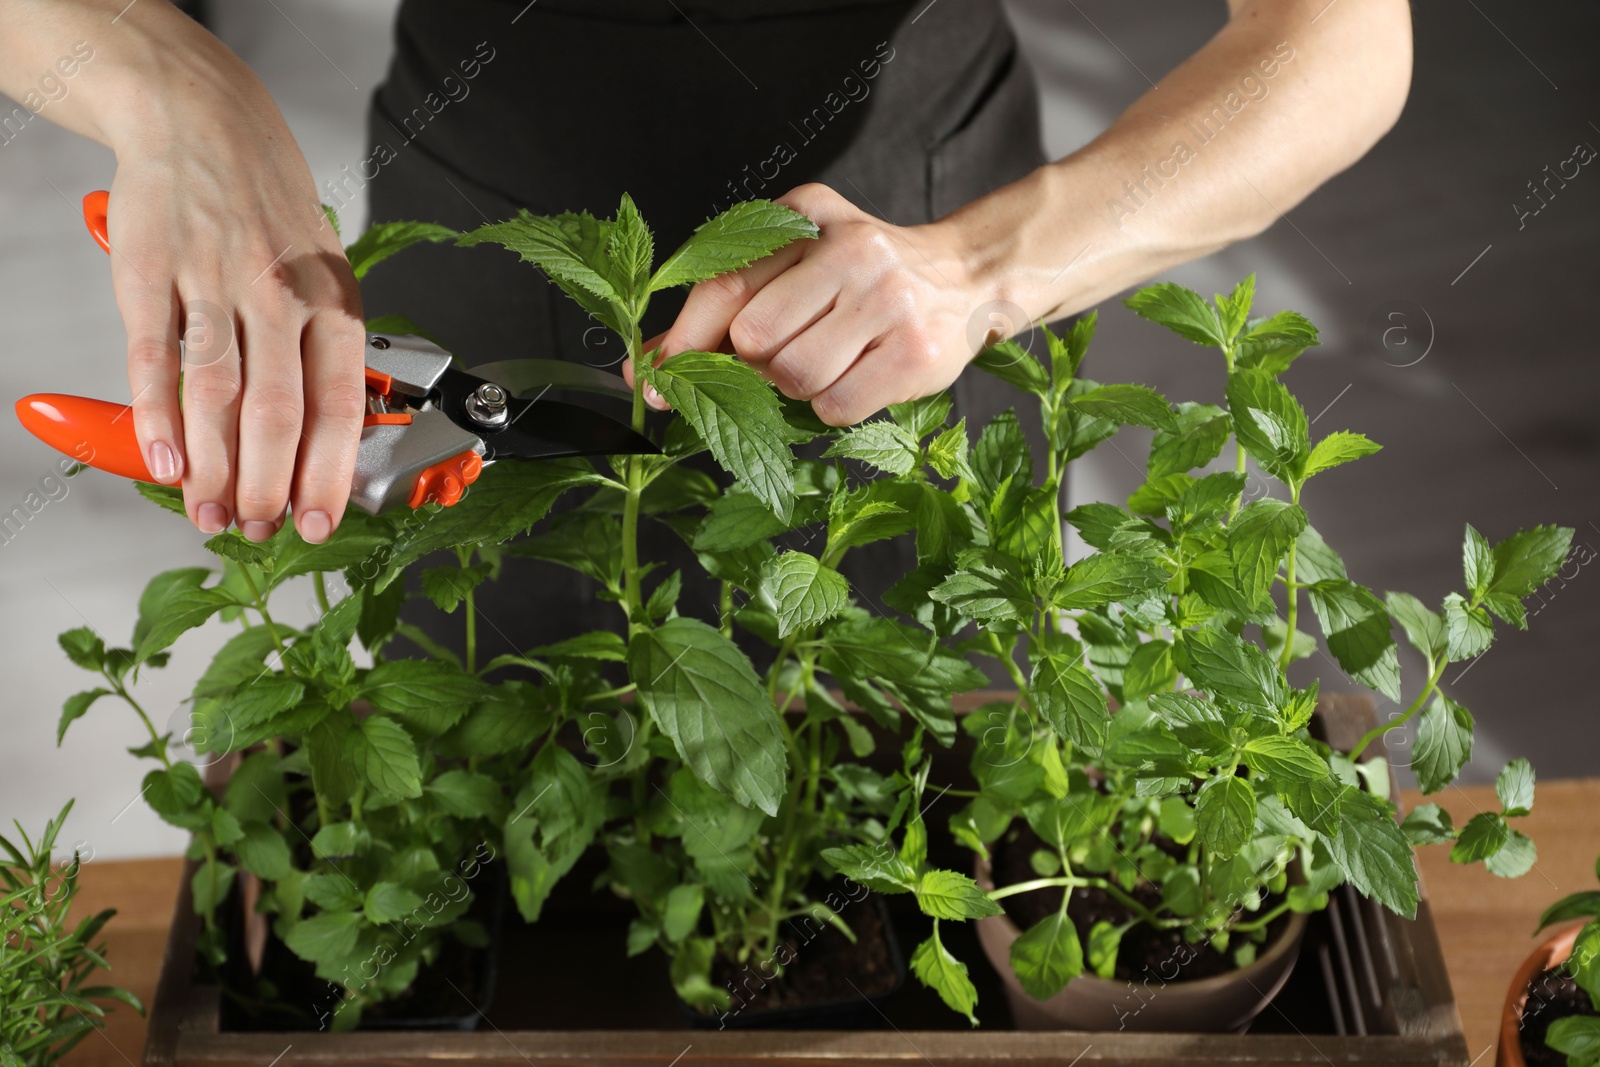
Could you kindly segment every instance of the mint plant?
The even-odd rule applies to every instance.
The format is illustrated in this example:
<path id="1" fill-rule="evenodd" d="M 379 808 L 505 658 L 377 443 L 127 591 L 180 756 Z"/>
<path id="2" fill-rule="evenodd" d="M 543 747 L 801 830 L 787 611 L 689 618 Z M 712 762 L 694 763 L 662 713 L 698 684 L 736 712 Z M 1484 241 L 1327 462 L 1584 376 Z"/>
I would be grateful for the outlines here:
<path id="1" fill-rule="evenodd" d="M 1541 915 L 1536 934 L 1555 924 L 1582 918 L 1590 920 L 1579 929 L 1569 957 L 1560 968 L 1589 998 L 1595 1014 L 1572 1014 L 1552 1021 L 1545 1031 L 1545 1042 L 1550 1048 L 1567 1056 L 1568 1067 L 1591 1067 L 1600 1062 L 1600 888 L 1572 893 L 1553 904 Z M 1600 880 L 1600 861 L 1596 862 L 1596 877 Z"/>
<path id="2" fill-rule="evenodd" d="M 875 738 L 830 695 L 828 677 L 891 732 L 910 717 L 913 753 L 924 731 L 947 743 L 956 732 L 950 693 L 982 685 L 983 675 L 921 628 L 861 610 L 838 566 L 854 547 L 917 529 L 919 555 L 937 567 L 972 540 L 967 518 L 945 483 L 965 477 L 965 433 L 941 398 L 897 407 L 893 422 L 847 433 L 824 426 L 728 354 L 686 352 L 652 368 L 638 329 L 652 293 L 729 272 L 816 230 L 803 216 L 768 202 L 744 202 L 709 222 L 657 264 L 651 232 L 626 197 L 614 218 L 521 216 L 459 237 L 460 245 L 499 244 L 519 253 L 622 339 L 639 372 L 631 408 L 634 428 L 648 432 L 641 389 L 649 381 L 681 413 L 659 434 L 662 455 L 492 464 L 456 506 L 376 517 L 351 512 L 325 545 L 308 546 L 288 527 L 261 545 L 227 532 L 206 542 L 221 567 L 169 570 L 147 586 L 129 647 L 112 648 L 87 628 L 61 635 L 68 656 L 99 679 L 66 703 L 61 731 L 108 695 L 126 704 L 147 726 L 145 799 L 164 819 L 193 833 L 193 900 L 203 919 L 202 953 L 215 966 L 230 952 L 219 913 L 243 874 L 259 879 L 274 935 L 328 986 L 316 1003 L 292 1002 L 281 984 L 231 992 L 306 1026 L 350 1029 L 377 1005 L 402 997 L 452 945 L 486 940 L 470 909 L 489 884 L 482 865 L 497 861 L 521 918 L 537 921 L 552 890 L 591 846 L 606 849 L 606 885 L 636 902 L 631 951 L 662 947 L 683 1000 L 708 1012 L 731 1006 L 713 971 L 755 959 L 783 966 L 784 925 L 800 915 L 852 928 L 839 914 L 822 848 L 873 839 L 904 820 L 908 780 L 882 777 L 861 764 Z M 618 611 L 615 627 L 485 661 L 478 655 L 476 589 L 497 577 L 507 555 L 553 561 L 582 572 Z M 136 699 L 138 674 L 168 664 L 174 640 L 214 617 L 241 626 L 195 683 L 187 743 L 204 754 L 242 757 L 215 795 Z M 463 619 L 463 656 L 400 620 L 404 601 L 419 594 Z M 642 523 L 661 523 L 692 545 L 703 573 L 665 573 L 640 550 Z M 393 223 L 348 250 L 359 274 L 409 242 L 451 238 L 441 229 Z M 322 611 L 310 626 L 288 626 L 272 612 L 286 585 L 309 578 Z M 719 583 L 724 611 L 709 621 L 679 614 L 676 603 L 685 580 Z M 686 459 L 707 451 L 735 481 L 726 489 Z M 176 491 L 143 485 L 147 498 L 181 512 Z M 831 435 L 821 459 L 797 459 L 799 445 Z M 735 638 L 773 650 L 761 672 Z M 392 658 L 396 636 L 423 650 L 423 658 Z M 565 493 L 580 494 L 562 514 L 546 519 L 553 503 Z M 862 481 L 860 459 L 883 476 Z"/>
<path id="3" fill-rule="evenodd" d="M 93 943 L 115 912 L 109 908 L 72 924 L 68 917 L 78 889 L 81 858 L 76 852 L 68 862 L 57 867 L 52 853 L 72 804 L 71 800 L 34 841 L 18 823 L 16 843 L 0 834 L 0 983 L 0 1067 L 47 1067 L 58 1062 L 92 1030 L 103 1028 L 108 1002 L 120 1002 L 143 1015 L 144 1007 L 135 995 L 114 986 L 86 984 L 101 970 L 110 970 L 102 945 Z"/>
<path id="4" fill-rule="evenodd" d="M 1050 358 L 1042 362 L 1011 341 L 984 352 L 976 365 L 1037 397 L 1050 449 L 1038 475 L 1012 413 L 984 427 L 971 454 L 965 504 L 976 538 L 951 566 L 914 578 L 929 596 L 917 618 L 961 651 L 997 660 L 1012 675 L 1018 695 L 967 717 L 978 793 L 952 821 L 950 832 L 987 861 L 997 843 L 1031 841 L 1033 878 L 984 891 L 964 873 L 927 868 L 920 828 L 872 846 L 826 853 L 839 869 L 883 892 L 913 892 L 935 929 L 911 959 L 914 971 L 953 1008 L 972 1019 L 977 998 L 964 966 L 941 943 L 938 922 L 998 915 L 1005 897 L 1043 892 L 1059 903 L 1015 940 L 1009 961 L 1025 991 L 1045 1000 L 1080 974 L 1116 975 L 1121 941 L 1133 927 L 1175 931 L 1243 966 L 1253 960 L 1278 916 L 1324 908 L 1329 890 L 1343 882 L 1407 918 L 1418 903 L 1413 844 L 1453 843 L 1451 857 L 1508 877 L 1527 872 L 1536 858 L 1533 842 L 1506 822 L 1532 808 L 1534 772 L 1521 759 L 1500 774 L 1501 811 L 1481 813 L 1459 830 L 1436 804 L 1423 805 L 1397 825 L 1383 758 L 1361 761 L 1370 743 L 1418 718 L 1414 770 L 1427 794 L 1448 786 L 1471 755 L 1473 719 L 1438 686 L 1446 665 L 1482 655 L 1494 637 L 1494 619 L 1524 627 L 1522 600 L 1550 577 L 1568 552 L 1572 530 L 1538 526 L 1491 546 L 1469 526 L 1464 547 L 1464 587 L 1434 610 L 1403 592 L 1381 598 L 1355 581 L 1311 525 L 1300 501 L 1314 477 L 1379 450 L 1363 435 L 1339 431 L 1312 442 L 1306 413 L 1278 377 L 1318 338 L 1314 326 L 1292 311 L 1252 319 L 1254 276 L 1212 303 L 1174 284 L 1152 285 L 1126 301 L 1137 314 L 1222 353 L 1227 405 L 1175 404 L 1142 385 L 1095 383 L 1078 375 L 1096 324 L 1090 314 L 1063 337 L 1044 330 Z M 1398 702 L 1401 696 L 1395 625 L 1425 658 L 1427 677 L 1406 710 L 1341 752 L 1309 734 L 1319 683 L 1297 689 L 1287 678 L 1291 662 L 1323 653 L 1304 623 L 1310 607 L 1332 668 Z M 1061 479 L 1067 465 L 1126 424 L 1153 430 L 1145 482 L 1121 505 L 1094 502 L 1061 514 Z M 1097 890 L 1121 905 L 1126 918 L 1077 929 L 1069 902 L 1078 888 Z M 1062 556 L 1063 521 L 1096 551 L 1069 566 Z M 1282 494 L 1244 501 L 1251 459 Z"/>
<path id="5" fill-rule="evenodd" d="M 621 338 L 636 368 L 633 428 L 646 431 L 642 388 L 652 384 L 679 414 L 662 435 L 663 455 L 614 459 L 612 477 L 549 528 L 509 550 L 573 567 L 619 608 L 617 630 L 573 637 L 551 653 L 562 659 L 612 659 L 624 665 L 626 684 L 602 687 L 594 674 L 580 700 L 615 749 L 591 772 L 563 753 L 557 779 L 572 796 L 540 801 L 528 785 L 528 803 L 551 810 L 505 843 L 522 915 L 533 921 L 552 882 L 598 834 L 609 858 L 608 883 L 639 908 L 628 939 L 631 955 L 659 945 L 671 958 L 674 987 L 686 1002 L 706 1012 L 729 1010 L 731 997 L 714 972 L 757 962 L 778 971 L 793 961 L 787 926 L 798 917 L 832 923 L 853 940 L 821 852 L 876 836 L 905 818 L 905 779 L 886 779 L 859 762 L 872 752 L 875 738 L 832 695 L 828 678 L 886 730 L 899 730 L 902 710 L 915 722 L 912 752 L 926 731 L 948 744 L 956 728 L 949 695 L 982 685 L 985 677 L 928 632 L 861 609 L 839 567 L 854 547 L 917 530 L 918 557 L 940 565 L 971 540 L 969 524 L 955 497 L 938 483 L 958 481 L 967 467 L 964 425 L 948 426 L 949 401 L 941 398 L 897 406 L 888 421 L 841 433 L 819 423 L 806 407 L 785 402 L 748 366 L 723 353 L 689 352 L 661 362 L 643 350 L 639 325 L 654 291 L 708 279 L 817 232 L 810 221 L 774 203 L 746 201 L 705 224 L 678 250 L 654 264 L 654 237 L 625 197 L 614 219 L 523 216 L 467 234 L 461 243 L 493 242 L 518 252 Z M 667 525 L 693 548 L 704 574 L 661 574 L 639 555 L 639 527 L 644 518 Z M 679 615 L 675 602 L 684 580 L 720 582 L 722 617 L 711 621 Z M 725 491 L 684 461 L 707 449 L 734 481 Z M 598 789 L 609 777 L 628 781 L 609 797 L 613 818 L 600 825 Z M 770 665 L 760 673 L 734 636 L 771 649 Z M 796 459 L 795 449 L 825 434 L 834 437 L 820 459 Z M 863 482 L 849 461 L 867 464 L 876 476 Z M 593 814 L 576 822 L 557 813 L 575 808 Z"/>

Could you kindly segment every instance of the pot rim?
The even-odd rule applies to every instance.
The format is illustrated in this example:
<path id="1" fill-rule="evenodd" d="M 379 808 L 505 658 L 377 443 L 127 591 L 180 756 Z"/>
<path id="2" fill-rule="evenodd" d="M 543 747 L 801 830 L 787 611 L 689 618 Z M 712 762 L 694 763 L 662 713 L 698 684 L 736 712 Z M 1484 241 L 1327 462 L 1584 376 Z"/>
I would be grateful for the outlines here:
<path id="1" fill-rule="evenodd" d="M 1298 950 L 1308 919 L 1307 913 L 1289 911 L 1286 925 L 1278 937 L 1272 940 L 1251 964 L 1215 975 L 1196 979 L 1175 979 L 1174 984 L 1182 989 L 1200 993 L 1231 986 L 1241 979 L 1258 974 L 1274 966 L 1289 952 Z M 978 921 L 999 925 L 1005 930 L 1008 942 L 1021 936 L 1021 930 L 1006 912 L 986 917 Z M 985 892 L 994 888 L 991 864 L 980 855 L 976 857 L 975 880 Z M 1113 979 L 1106 979 L 1086 971 L 1071 981 L 1120 989 L 1127 983 Z"/>
<path id="2" fill-rule="evenodd" d="M 1570 955 L 1578 934 L 1591 920 L 1577 919 L 1554 928 L 1535 946 L 1514 974 L 1503 1006 L 1497 1060 L 1500 1067 L 1525 1067 L 1520 1041 L 1522 1014 L 1528 998 L 1527 985 L 1537 975 L 1564 962 Z"/>

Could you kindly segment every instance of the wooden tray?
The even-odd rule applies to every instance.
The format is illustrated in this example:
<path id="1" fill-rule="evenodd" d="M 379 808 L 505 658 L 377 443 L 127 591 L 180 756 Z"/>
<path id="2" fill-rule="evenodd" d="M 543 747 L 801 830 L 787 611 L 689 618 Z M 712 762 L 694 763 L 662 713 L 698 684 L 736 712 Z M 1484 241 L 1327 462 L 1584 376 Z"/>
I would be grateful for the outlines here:
<path id="1" fill-rule="evenodd" d="M 967 961 L 980 996 L 981 1029 L 973 1030 L 912 978 L 883 1004 L 881 1029 L 842 1031 L 690 1031 L 667 982 L 665 961 L 656 953 L 627 961 L 622 948 L 629 911 L 606 894 L 588 894 L 589 880 L 574 870 L 551 900 L 542 921 L 531 928 L 513 922 L 503 937 L 499 988 L 493 1005 L 462 1004 L 482 1017 L 476 1032 L 230 1032 L 223 1029 L 220 990 L 194 980 L 198 919 L 193 915 L 186 870 L 151 1017 L 143 1063 L 152 1067 L 293 1067 L 297 1064 L 430 1065 L 454 1061 L 522 1067 L 529 1064 L 642 1065 L 745 1064 L 1012 1064 L 1045 1067 L 1235 1063 L 1361 1063 L 1468 1067 L 1467 1048 L 1426 898 L 1413 921 L 1401 920 L 1344 888 L 1312 923 L 1294 977 L 1246 1034 L 1176 1034 L 1025 1032 L 1012 1030 L 998 979 L 978 949 L 970 925 L 947 924 L 943 934 L 950 949 Z M 1332 696 L 1319 705 L 1319 729 L 1328 739 L 1348 745 L 1376 716 L 1366 696 Z M 926 933 L 926 920 L 905 897 L 890 901 L 894 922 L 906 952 Z M 958 783 L 970 779 L 960 748 L 937 755 L 930 783 Z M 942 824 L 957 803 L 943 798 L 927 813 L 931 824 Z M 959 867 L 971 858 L 948 843 L 951 854 L 933 860 Z M 972 707 L 995 694 L 962 701 Z"/>

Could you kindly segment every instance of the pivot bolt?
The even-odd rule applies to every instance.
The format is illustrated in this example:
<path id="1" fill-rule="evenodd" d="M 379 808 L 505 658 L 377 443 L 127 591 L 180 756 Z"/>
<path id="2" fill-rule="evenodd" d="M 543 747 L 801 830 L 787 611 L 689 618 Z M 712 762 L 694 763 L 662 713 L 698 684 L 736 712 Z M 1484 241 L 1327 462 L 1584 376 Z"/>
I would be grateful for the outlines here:
<path id="1" fill-rule="evenodd" d="M 387 338 L 380 336 L 373 336 L 370 340 L 371 347 L 376 350 L 387 350 L 390 346 L 390 342 Z"/>
<path id="2" fill-rule="evenodd" d="M 470 417 L 481 426 L 492 428 L 498 428 L 506 424 L 508 417 L 507 394 L 501 386 L 491 383 L 482 383 L 466 398 L 465 407 Z"/>

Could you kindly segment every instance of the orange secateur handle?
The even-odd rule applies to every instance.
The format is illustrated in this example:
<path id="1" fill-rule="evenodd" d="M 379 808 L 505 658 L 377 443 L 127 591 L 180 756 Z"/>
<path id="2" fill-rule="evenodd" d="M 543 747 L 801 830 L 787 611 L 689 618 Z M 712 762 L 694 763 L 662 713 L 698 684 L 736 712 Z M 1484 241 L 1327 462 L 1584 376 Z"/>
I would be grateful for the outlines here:
<path id="1" fill-rule="evenodd" d="M 64 394 L 35 394 L 16 401 L 16 414 L 24 427 L 48 445 L 78 461 L 119 476 L 150 482 L 154 481 L 140 450 L 134 430 L 131 409 L 128 405 Z M 108 192 L 102 190 L 88 193 L 82 201 L 84 220 L 91 236 L 103 251 L 110 251 L 107 227 Z"/>
<path id="2" fill-rule="evenodd" d="M 139 447 L 129 405 L 65 394 L 33 394 L 17 401 L 14 409 L 23 427 L 46 444 L 84 464 L 118 476 L 146 482 L 155 482 Z M 413 509 L 431 501 L 452 506 L 476 479 L 483 466 L 481 455 L 469 450 L 428 467 L 416 475 L 407 502 Z M 109 191 L 100 190 L 87 193 L 82 200 L 83 219 L 91 237 L 104 252 L 111 253 L 107 227 Z M 366 374 L 368 388 L 387 395 L 392 387 L 390 376 L 368 367 Z M 368 415 L 367 426 L 411 422 L 411 415 Z"/>

